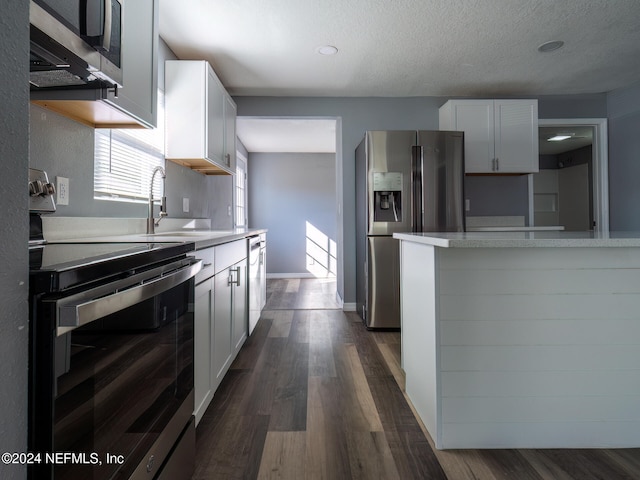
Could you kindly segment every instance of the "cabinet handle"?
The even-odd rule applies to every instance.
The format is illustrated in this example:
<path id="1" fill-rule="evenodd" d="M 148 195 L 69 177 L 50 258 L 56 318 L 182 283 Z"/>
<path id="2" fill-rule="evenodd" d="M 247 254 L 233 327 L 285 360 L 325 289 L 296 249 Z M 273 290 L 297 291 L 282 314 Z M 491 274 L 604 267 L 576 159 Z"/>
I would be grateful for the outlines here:
<path id="1" fill-rule="evenodd" d="M 235 267 L 237 268 L 232 268 L 230 269 L 230 273 L 228 279 L 228 285 L 233 285 L 234 283 L 237 287 L 241 285 L 240 278 L 240 267 Z M 235 281 L 234 278 L 234 272 L 236 276 Z"/>
<path id="2" fill-rule="evenodd" d="M 493 158 L 491 162 L 491 170 L 494 171 L 496 170 L 495 165 L 495 158 Z"/>
<path id="3" fill-rule="evenodd" d="M 226 155 L 225 153 L 225 158 L 227 166 L 230 166 L 230 155 L 228 152 Z"/>
<path id="4" fill-rule="evenodd" d="M 496 161 L 496 171 L 499 171 L 499 158 L 496 158 L 495 163 Z"/>
<path id="5" fill-rule="evenodd" d="M 203 266 L 203 268 L 209 267 L 213 264 L 211 263 L 204 263 Z"/>

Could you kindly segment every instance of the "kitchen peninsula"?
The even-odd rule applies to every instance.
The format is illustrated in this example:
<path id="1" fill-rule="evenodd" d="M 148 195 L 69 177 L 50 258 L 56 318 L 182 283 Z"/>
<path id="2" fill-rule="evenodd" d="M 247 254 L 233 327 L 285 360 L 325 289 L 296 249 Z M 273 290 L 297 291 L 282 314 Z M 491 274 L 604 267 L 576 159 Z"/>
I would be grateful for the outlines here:
<path id="1" fill-rule="evenodd" d="M 400 241 L 402 330 L 402 361 L 406 376 L 406 392 L 438 448 L 563 448 L 640 447 L 640 257 L 640 240 L 638 233 L 596 234 L 589 232 L 484 232 L 480 233 L 417 233 L 393 234 Z"/>

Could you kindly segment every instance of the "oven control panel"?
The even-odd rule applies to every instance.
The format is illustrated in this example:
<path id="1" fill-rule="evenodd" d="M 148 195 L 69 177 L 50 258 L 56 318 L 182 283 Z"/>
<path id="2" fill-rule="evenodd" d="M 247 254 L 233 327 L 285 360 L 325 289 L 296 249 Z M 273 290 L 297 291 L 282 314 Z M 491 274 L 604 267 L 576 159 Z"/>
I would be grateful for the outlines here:
<path id="1" fill-rule="evenodd" d="M 41 170 L 30 168 L 29 171 L 29 185 L 28 183 L 30 203 L 29 208 L 31 212 L 55 212 L 56 209 L 53 197 L 55 193 L 55 188 L 53 184 L 49 182 L 47 173 Z"/>

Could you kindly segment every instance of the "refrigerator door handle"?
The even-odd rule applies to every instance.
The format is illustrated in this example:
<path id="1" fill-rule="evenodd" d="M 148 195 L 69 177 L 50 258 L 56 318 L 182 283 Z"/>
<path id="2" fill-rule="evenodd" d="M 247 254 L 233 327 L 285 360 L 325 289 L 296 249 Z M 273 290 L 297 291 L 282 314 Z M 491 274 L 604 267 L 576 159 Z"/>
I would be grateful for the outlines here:
<path id="1" fill-rule="evenodd" d="M 413 232 L 421 232 L 423 229 L 423 207 L 422 186 L 423 184 L 422 173 L 423 150 L 421 145 L 412 146 L 411 182 L 411 195 L 412 199 L 411 203 L 412 217 Z"/>

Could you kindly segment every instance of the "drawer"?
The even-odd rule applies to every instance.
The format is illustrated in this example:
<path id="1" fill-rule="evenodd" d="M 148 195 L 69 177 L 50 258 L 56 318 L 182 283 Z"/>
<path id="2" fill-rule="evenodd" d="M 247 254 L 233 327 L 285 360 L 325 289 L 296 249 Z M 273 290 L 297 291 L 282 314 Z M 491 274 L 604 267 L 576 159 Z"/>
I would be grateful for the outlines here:
<path id="1" fill-rule="evenodd" d="M 215 274 L 225 269 L 247 257 L 247 239 L 242 239 L 213 247 L 215 250 L 215 258 L 214 262 L 215 270 Z"/>
<path id="2" fill-rule="evenodd" d="M 195 276 L 195 283 L 197 284 L 208 278 L 212 277 L 215 273 L 214 265 L 215 249 L 214 247 L 204 248 L 205 249 L 198 250 L 190 254 L 190 256 L 194 256 L 197 259 L 199 259 L 203 261 L 202 270 Z"/>

